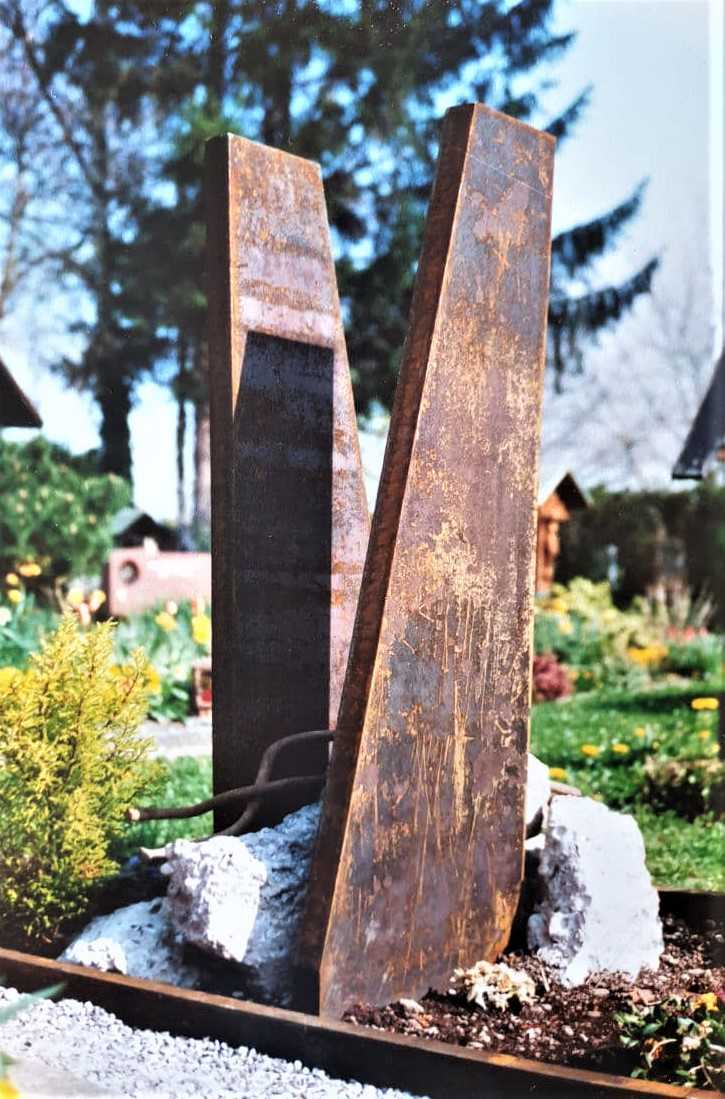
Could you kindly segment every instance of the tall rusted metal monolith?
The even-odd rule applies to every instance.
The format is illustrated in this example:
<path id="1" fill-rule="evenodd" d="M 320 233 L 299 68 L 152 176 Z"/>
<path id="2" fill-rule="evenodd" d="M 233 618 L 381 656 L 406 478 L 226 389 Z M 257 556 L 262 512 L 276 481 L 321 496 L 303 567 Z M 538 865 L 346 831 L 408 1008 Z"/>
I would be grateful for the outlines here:
<path id="1" fill-rule="evenodd" d="M 277 738 L 304 730 L 335 727 L 368 534 L 368 520 L 351 385 L 319 165 L 229 134 L 207 143 L 206 188 L 208 223 L 209 362 L 212 426 L 213 742 L 214 792 L 253 783 L 263 751 Z M 287 754 L 280 774 L 312 774 L 325 768 L 327 748 Z M 219 811 L 216 827 L 227 825 L 239 813 Z"/>
<path id="2" fill-rule="evenodd" d="M 379 1004 L 445 986 L 454 966 L 493 958 L 507 941 L 519 893 L 523 851 L 539 426 L 549 273 L 553 139 L 480 105 L 450 110 L 446 119 L 355 625 L 299 952 L 300 1006 L 334 1015 L 358 1000 Z"/>

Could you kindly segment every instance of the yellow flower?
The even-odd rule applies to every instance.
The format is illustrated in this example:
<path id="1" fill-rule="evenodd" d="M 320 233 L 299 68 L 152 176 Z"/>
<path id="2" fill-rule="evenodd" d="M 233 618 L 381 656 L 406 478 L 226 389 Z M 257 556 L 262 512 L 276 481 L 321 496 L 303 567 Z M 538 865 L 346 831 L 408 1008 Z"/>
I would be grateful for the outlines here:
<path id="1" fill-rule="evenodd" d="M 617 754 L 624 755 L 628 754 L 630 751 L 630 747 L 625 743 L 621 742 L 617 742 L 612 745 L 612 751 Z"/>
<path id="2" fill-rule="evenodd" d="M 212 635 L 210 618 L 204 614 L 200 614 L 192 617 L 191 621 L 193 638 L 197 645 L 206 646 L 210 645 Z"/>
<path id="3" fill-rule="evenodd" d="M 704 741 L 709 739 L 711 735 L 711 731 L 706 729 L 698 731 L 697 735 L 700 740 Z"/>
<path id="4" fill-rule="evenodd" d="M 171 632 L 177 628 L 177 624 L 175 618 L 167 610 L 160 612 L 155 616 L 155 623 L 162 629 L 167 632 Z"/>
<path id="5" fill-rule="evenodd" d="M 7 573 L 5 578 L 6 584 L 10 587 L 15 587 L 19 586 L 20 582 L 19 578 L 16 573 L 12 572 Z"/>
<path id="6" fill-rule="evenodd" d="M 12 1082 L 6 1077 L 0 1079 L 0 1099 L 21 1099 L 20 1093 Z"/>
<path id="7" fill-rule="evenodd" d="M 693 699 L 691 703 L 692 709 L 696 711 L 709 710 L 716 711 L 719 707 L 719 700 L 714 697 L 699 697 Z"/>
<path id="8" fill-rule="evenodd" d="M 703 1005 L 709 1013 L 717 1011 L 718 1005 L 718 998 L 716 993 L 712 992 L 708 992 L 694 997 L 690 1002 L 691 1009 L 695 1009 Z"/>
<path id="9" fill-rule="evenodd" d="M 67 595 L 67 602 L 71 607 L 78 608 L 83 603 L 85 598 L 83 590 L 79 588 L 71 588 Z"/>
<path id="10" fill-rule="evenodd" d="M 0 667 L 0 695 L 7 693 L 16 686 L 23 673 L 13 667 Z"/>
<path id="11" fill-rule="evenodd" d="M 22 592 L 17 589 L 12 589 L 7 593 L 7 597 L 11 603 L 17 605 L 22 602 L 24 597 Z"/>
<path id="12" fill-rule="evenodd" d="M 567 617 L 561 619 L 558 625 L 558 629 L 560 633 L 564 635 L 568 635 L 572 634 L 574 628 L 572 623 L 570 619 Z"/>
<path id="13" fill-rule="evenodd" d="M 642 726 L 638 726 L 633 730 L 635 737 L 642 738 L 646 737 L 646 729 Z"/>
<path id="14" fill-rule="evenodd" d="M 106 601 L 106 595 L 104 591 L 100 589 L 96 589 L 91 592 L 88 602 L 91 612 L 95 613 Z"/>
<path id="15" fill-rule="evenodd" d="M 633 662 L 644 667 L 660 663 L 667 656 L 668 650 L 666 646 L 658 644 L 654 644 L 644 647 L 631 647 L 627 649 L 627 655 Z"/>
<path id="16" fill-rule="evenodd" d="M 565 769 L 558 767 L 549 767 L 549 777 L 556 781 L 566 781 L 568 776 Z"/>
<path id="17" fill-rule="evenodd" d="M 94 514 L 90 514 L 88 517 L 88 523 L 91 525 L 95 525 L 97 522 L 97 518 Z"/>
<path id="18" fill-rule="evenodd" d="M 147 683 L 151 694 L 156 694 L 160 691 L 161 683 L 161 678 L 156 668 L 151 665 L 148 670 L 147 677 Z"/>
<path id="19" fill-rule="evenodd" d="M 595 758 L 601 753 L 601 748 L 592 744 L 586 743 L 581 746 L 580 752 L 589 758 Z"/>
<path id="20" fill-rule="evenodd" d="M 25 562 L 18 567 L 18 571 L 21 576 L 29 578 L 36 577 L 41 575 L 42 570 L 38 564 L 34 562 Z"/>
<path id="21" fill-rule="evenodd" d="M 560 598 L 552 598 L 545 605 L 545 609 L 553 613 L 557 613 L 566 614 L 568 609 L 566 602 Z"/>

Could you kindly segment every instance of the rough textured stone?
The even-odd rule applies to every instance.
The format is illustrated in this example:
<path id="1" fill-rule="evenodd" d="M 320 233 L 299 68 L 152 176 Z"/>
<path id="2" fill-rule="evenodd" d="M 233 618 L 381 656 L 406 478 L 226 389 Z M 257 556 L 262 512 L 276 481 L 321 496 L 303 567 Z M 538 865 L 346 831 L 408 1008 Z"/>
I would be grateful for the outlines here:
<path id="1" fill-rule="evenodd" d="M 242 964 L 248 972 L 249 985 L 256 997 L 284 1004 L 289 1001 L 293 954 L 306 893 L 312 851 L 318 827 L 320 809 L 319 804 L 307 806 L 286 817 L 278 826 L 239 838 L 218 836 L 198 844 L 179 840 L 167 847 L 167 861 L 163 868 L 169 879 L 167 902 L 173 927 L 185 940 L 214 955 Z"/>
<path id="2" fill-rule="evenodd" d="M 591 799 L 557 796 L 551 800 L 539 870 L 540 902 L 528 923 L 528 944 L 546 962 L 559 970 L 563 982 L 574 986 L 596 971 L 620 971 L 634 978 L 643 967 L 657 968 L 663 948 L 662 929 L 658 914 L 658 898 L 645 865 L 644 842 L 634 818 L 618 813 Z"/>
<path id="3" fill-rule="evenodd" d="M 525 798 L 526 834 L 530 836 L 541 830 L 545 821 L 549 802 L 551 795 L 551 788 L 548 767 L 529 752 Z"/>
<path id="4" fill-rule="evenodd" d="M 157 898 L 121 908 L 108 915 L 95 918 L 67 948 L 61 956 L 61 960 L 112 972 L 169 983 L 184 987 L 195 987 L 198 981 L 198 970 L 184 962 L 182 956 L 183 944 L 172 928 L 168 916 L 168 905 L 164 899 Z"/>

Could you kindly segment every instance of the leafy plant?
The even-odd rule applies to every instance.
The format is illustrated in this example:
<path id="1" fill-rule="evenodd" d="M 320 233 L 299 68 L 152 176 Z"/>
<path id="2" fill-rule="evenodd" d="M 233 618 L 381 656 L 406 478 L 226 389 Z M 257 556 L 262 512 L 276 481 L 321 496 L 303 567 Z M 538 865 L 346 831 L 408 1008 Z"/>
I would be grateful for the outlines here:
<path id="1" fill-rule="evenodd" d="M 193 663 L 209 653 L 211 641 L 211 620 L 200 599 L 194 602 L 157 604 L 154 608 L 120 623 L 117 632 L 116 648 L 120 660 L 124 660 L 135 648 L 142 648 L 155 669 L 155 688 L 150 697 L 149 713 L 154 719 L 181 720 L 189 714 Z"/>
<path id="2" fill-rule="evenodd" d="M 66 923 L 84 912 L 95 884 L 116 867 L 109 853 L 110 842 L 123 830 L 123 812 L 137 801 L 153 776 L 146 759 L 151 742 L 137 737 L 137 728 L 146 713 L 150 683 L 150 666 L 145 656 L 137 650 L 122 667 L 113 660 L 113 624 L 95 625 L 84 632 L 75 618 L 67 614 L 34 655 L 26 672 L 13 672 L 0 687 L 0 805 L 0 920 L 28 940 L 52 941 Z"/>
<path id="3" fill-rule="evenodd" d="M 691 820 L 709 810 L 720 816 L 725 815 L 725 764 L 719 758 L 675 759 L 663 759 L 652 757 L 645 762 L 645 784 L 644 795 L 648 803 L 659 809 L 672 809 Z"/>
<path id="4" fill-rule="evenodd" d="M 615 1016 L 621 1031 L 620 1039 L 625 1048 L 638 1051 L 640 1062 L 630 1075 L 636 1077 L 652 1079 L 688 1086 L 718 1088 L 725 1083 L 725 1013 L 720 995 L 711 992 L 692 997 L 672 996 L 647 1007 L 636 1007 Z"/>
<path id="5" fill-rule="evenodd" d="M 147 796 L 150 802 L 170 806 L 180 806 L 192 804 L 209 798 L 212 794 L 212 762 L 210 757 L 180 757 L 176 759 L 158 761 Z M 210 835 L 213 829 L 212 813 L 208 813 L 198 817 L 175 820 L 152 820 L 126 826 L 124 832 L 114 842 L 111 853 L 119 862 L 135 854 L 140 846 L 158 848 L 180 838 L 195 839 Z"/>
<path id="6" fill-rule="evenodd" d="M 127 482 L 112 474 L 91 473 L 84 467 L 77 468 L 72 457 L 60 448 L 39 437 L 25 444 L 0 441 L 0 570 L 6 577 L 5 603 L 18 603 L 31 591 L 46 601 L 60 602 L 66 582 L 72 576 L 94 575 L 99 571 L 112 545 L 110 522 L 119 509 L 129 503 L 130 491 Z M 7 584 L 7 577 L 16 578 Z"/>
<path id="7" fill-rule="evenodd" d="M 535 655 L 533 662 L 533 696 L 536 701 L 549 701 L 565 697 L 572 693 L 572 684 L 566 669 L 551 652 Z"/>

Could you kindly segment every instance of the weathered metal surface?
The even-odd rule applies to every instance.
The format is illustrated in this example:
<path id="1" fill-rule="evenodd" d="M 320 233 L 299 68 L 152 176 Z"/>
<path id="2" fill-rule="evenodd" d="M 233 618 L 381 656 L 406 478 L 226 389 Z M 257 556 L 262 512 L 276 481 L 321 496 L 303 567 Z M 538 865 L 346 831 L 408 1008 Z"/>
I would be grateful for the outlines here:
<path id="1" fill-rule="evenodd" d="M 265 747 L 284 734 L 335 726 L 368 534 L 368 521 L 351 386 L 319 167 L 314 163 L 229 135 L 208 143 L 206 175 L 208 221 L 213 520 L 214 792 L 252 783 Z M 327 749 L 319 746 L 286 760 L 283 774 L 308 773 L 326 765 Z M 230 823 L 228 812 L 218 814 L 217 827 Z"/>
<path id="2" fill-rule="evenodd" d="M 539 418 L 548 288 L 553 141 L 549 137 L 478 105 L 449 111 L 444 124 L 440 154 L 370 541 L 300 946 L 300 1005 L 335 1016 L 358 999 L 380 1004 L 445 985 L 454 966 L 496 956 L 507 941 L 520 887 L 524 830 L 523 805 L 527 746 Z"/>
<path id="3" fill-rule="evenodd" d="M 558 1066 L 507 1055 L 456 1047 L 435 1041 L 376 1032 L 357 1026 L 214 995 L 98 971 L 0 948 L 0 970 L 6 983 L 23 991 L 33 991 L 63 981 L 63 996 L 88 1001 L 109 1010 L 131 1026 L 160 1030 L 184 1037 L 209 1038 L 291 1060 L 300 1060 L 307 1066 L 321 1068 L 335 1078 L 354 1079 L 381 1087 L 391 1087 L 437 1099 L 465 1096 L 559 1099 L 564 1096 L 609 1099 L 634 1095 L 697 1099 L 705 1099 L 713 1093 L 613 1075 Z"/>

